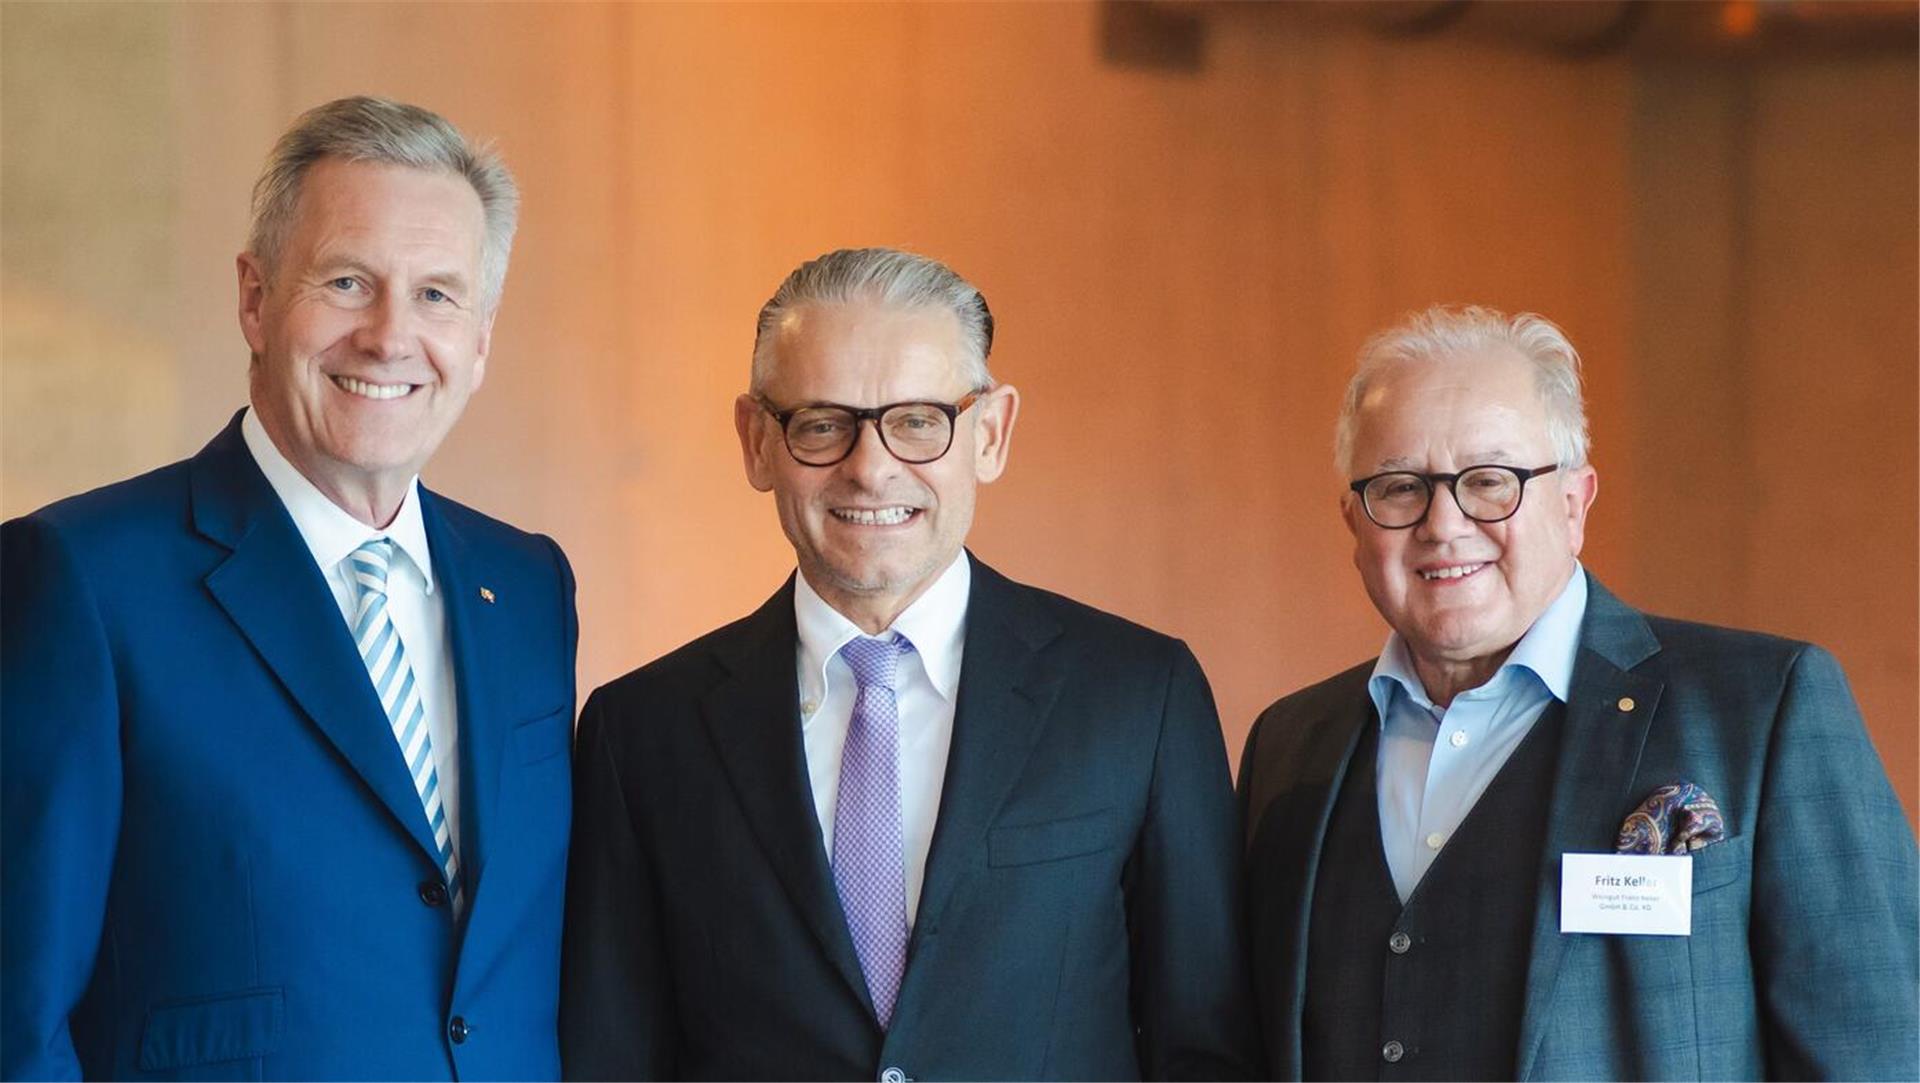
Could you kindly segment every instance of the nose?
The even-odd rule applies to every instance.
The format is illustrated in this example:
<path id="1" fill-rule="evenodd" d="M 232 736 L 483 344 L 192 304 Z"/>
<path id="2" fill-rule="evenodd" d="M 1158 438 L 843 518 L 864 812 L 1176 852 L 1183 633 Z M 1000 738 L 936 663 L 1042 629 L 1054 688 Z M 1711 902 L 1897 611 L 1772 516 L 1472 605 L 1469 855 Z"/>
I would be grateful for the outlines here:
<path id="1" fill-rule="evenodd" d="M 1442 543 L 1469 535 L 1477 529 L 1479 524 L 1465 515 L 1459 504 L 1453 482 L 1435 482 L 1426 516 L 1413 528 L 1422 541 Z"/>
<path id="2" fill-rule="evenodd" d="M 410 349 L 409 309 L 405 300 L 383 295 L 361 312 L 362 317 L 352 336 L 352 344 L 363 355 L 378 361 L 392 361 L 405 357 Z"/>
<path id="3" fill-rule="evenodd" d="M 878 429 L 878 420 L 869 418 L 861 421 L 857 426 L 852 449 L 840 465 L 841 469 L 865 488 L 874 489 L 900 467 L 900 463 L 885 446 Z"/>

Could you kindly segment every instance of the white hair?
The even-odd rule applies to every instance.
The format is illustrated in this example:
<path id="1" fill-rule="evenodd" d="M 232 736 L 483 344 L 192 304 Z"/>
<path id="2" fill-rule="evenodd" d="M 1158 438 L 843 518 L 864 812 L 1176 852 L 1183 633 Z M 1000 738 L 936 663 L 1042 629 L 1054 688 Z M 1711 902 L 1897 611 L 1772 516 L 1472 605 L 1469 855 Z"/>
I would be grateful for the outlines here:
<path id="1" fill-rule="evenodd" d="M 759 312 L 753 351 L 750 389 L 758 394 L 771 378 L 774 361 L 772 343 L 786 314 L 808 305 L 873 301 L 892 308 L 934 307 L 948 310 L 956 317 L 967 352 L 962 359 L 962 374 L 974 390 L 987 390 L 994 385 L 987 363 L 993 341 L 994 319 L 980 290 L 938 260 L 890 248 L 837 249 L 807 262 L 791 272 Z"/>
<path id="2" fill-rule="evenodd" d="M 1583 397 L 1579 355 L 1562 330 L 1544 317 L 1529 312 L 1511 316 L 1494 309 L 1478 306 L 1450 307 L 1437 305 L 1409 315 L 1399 323 L 1371 337 L 1360 350 L 1356 370 L 1348 385 L 1336 428 L 1335 447 L 1336 467 L 1344 474 L 1351 473 L 1357 410 L 1371 383 L 1387 368 L 1415 362 L 1443 362 L 1506 348 L 1517 352 L 1533 366 L 1536 388 L 1547 415 L 1547 427 L 1558 465 L 1564 469 L 1587 464 L 1590 438 Z"/>
<path id="3" fill-rule="evenodd" d="M 483 307 L 492 310 L 500 301 L 516 226 L 519 198 L 516 183 L 498 155 L 490 146 L 473 147 L 449 121 L 423 108 L 380 98 L 360 96 L 335 100 L 306 111 L 277 141 L 254 188 L 248 251 L 261 262 L 265 275 L 272 280 L 294 216 L 304 179 L 311 166 L 324 159 L 390 164 L 451 174 L 467 180 L 479 198 L 485 222 L 480 285 Z"/>

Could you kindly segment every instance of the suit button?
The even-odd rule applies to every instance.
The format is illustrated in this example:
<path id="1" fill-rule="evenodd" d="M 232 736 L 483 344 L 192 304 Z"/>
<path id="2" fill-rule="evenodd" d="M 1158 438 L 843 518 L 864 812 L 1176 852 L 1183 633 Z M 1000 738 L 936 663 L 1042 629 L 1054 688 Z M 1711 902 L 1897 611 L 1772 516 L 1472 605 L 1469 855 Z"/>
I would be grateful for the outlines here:
<path id="1" fill-rule="evenodd" d="M 1404 932 L 1394 932 L 1390 938 L 1389 947 L 1394 954 L 1404 954 L 1410 949 L 1412 942 L 1410 936 Z"/>
<path id="2" fill-rule="evenodd" d="M 448 1033 L 452 1042 L 456 1044 L 463 1044 L 467 1039 L 470 1033 L 469 1026 L 462 1016 L 454 1016 L 450 1021 L 448 1027 Z"/>
<path id="3" fill-rule="evenodd" d="M 418 884 L 418 892 L 421 902 L 427 906 L 436 908 L 445 905 L 447 901 L 447 892 L 444 884 L 436 880 L 424 880 Z"/>
<path id="4" fill-rule="evenodd" d="M 880 1083 L 906 1083 L 908 1078 L 900 1068 L 891 1066 L 884 1069 L 879 1076 Z"/>
<path id="5" fill-rule="evenodd" d="M 1382 1049 L 1383 1059 L 1390 1063 L 1397 1063 L 1404 1057 L 1405 1049 L 1401 1042 L 1394 1040 L 1386 1043 Z"/>

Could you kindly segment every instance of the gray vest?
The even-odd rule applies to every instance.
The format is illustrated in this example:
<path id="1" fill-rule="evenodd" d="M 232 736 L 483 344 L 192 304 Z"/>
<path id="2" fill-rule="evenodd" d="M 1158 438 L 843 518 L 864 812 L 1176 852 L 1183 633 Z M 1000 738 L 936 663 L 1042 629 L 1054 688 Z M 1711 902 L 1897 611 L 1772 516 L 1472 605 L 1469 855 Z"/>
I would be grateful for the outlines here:
<path id="1" fill-rule="evenodd" d="M 1355 751 L 1331 816 L 1312 901 L 1302 1039 L 1304 1079 L 1497 1080 L 1513 1079 L 1548 802 L 1565 707 L 1554 701 L 1505 763 L 1402 907 L 1382 851 L 1376 782 L 1378 725 L 1368 725 Z"/>

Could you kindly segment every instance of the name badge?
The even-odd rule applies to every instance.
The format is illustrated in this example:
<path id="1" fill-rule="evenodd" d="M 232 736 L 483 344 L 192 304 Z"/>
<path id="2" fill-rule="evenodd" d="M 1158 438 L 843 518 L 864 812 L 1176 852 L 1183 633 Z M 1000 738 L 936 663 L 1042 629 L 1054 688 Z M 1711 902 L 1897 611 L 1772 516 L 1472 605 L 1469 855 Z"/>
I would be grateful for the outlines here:
<path id="1" fill-rule="evenodd" d="M 1692 889 L 1691 856 L 1679 855 L 1635 855 L 1588 853 L 1563 853 L 1560 932 L 1690 936 Z"/>

